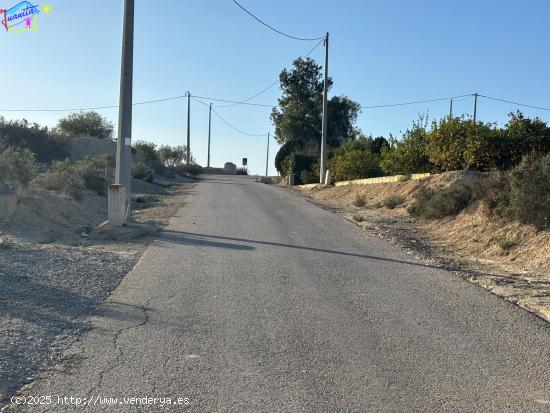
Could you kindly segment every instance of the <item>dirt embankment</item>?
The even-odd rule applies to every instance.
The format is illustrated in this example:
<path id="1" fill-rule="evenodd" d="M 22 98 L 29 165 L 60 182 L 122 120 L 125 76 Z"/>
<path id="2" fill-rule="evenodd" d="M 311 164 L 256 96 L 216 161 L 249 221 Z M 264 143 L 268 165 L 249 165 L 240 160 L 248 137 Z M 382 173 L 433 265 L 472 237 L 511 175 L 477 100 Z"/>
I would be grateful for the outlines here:
<path id="1" fill-rule="evenodd" d="M 414 203 L 415 195 L 422 186 L 434 189 L 446 187 L 459 180 L 470 179 L 469 175 L 462 172 L 448 172 L 418 181 L 413 181 L 366 185 L 352 185 L 300 190 L 314 202 L 325 206 L 353 221 L 365 229 L 401 245 L 419 257 L 436 262 L 445 267 L 461 271 L 465 277 L 550 321 L 550 231 L 537 231 L 534 227 L 513 223 L 506 223 L 494 217 L 480 201 L 474 202 L 456 216 L 433 220 L 415 219 L 408 214 L 407 208 Z M 383 207 L 384 200 L 393 195 L 399 195 L 403 202 L 394 209 Z M 352 205 L 358 195 L 364 196 L 366 203 L 362 208 Z"/>

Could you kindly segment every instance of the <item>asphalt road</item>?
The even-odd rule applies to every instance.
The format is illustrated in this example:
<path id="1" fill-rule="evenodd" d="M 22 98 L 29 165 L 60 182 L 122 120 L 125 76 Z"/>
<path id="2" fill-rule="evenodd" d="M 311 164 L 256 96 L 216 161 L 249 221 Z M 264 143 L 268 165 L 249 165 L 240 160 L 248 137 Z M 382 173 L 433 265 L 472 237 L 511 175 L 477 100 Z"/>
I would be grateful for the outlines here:
<path id="1" fill-rule="evenodd" d="M 121 398 L 170 397 L 173 402 L 180 396 L 180 406 L 165 406 L 163 411 L 230 412 L 301 412 L 550 411 L 550 328 L 539 319 L 447 271 L 428 266 L 383 241 L 365 234 L 358 227 L 294 194 L 276 187 L 252 182 L 247 177 L 212 177 L 203 180 L 160 238 L 150 246 L 132 272 L 123 281 L 93 319 L 94 328 L 72 349 L 66 364 L 37 381 L 22 395 L 53 396 L 55 405 L 21 408 L 30 411 L 79 411 L 67 398 L 61 406 L 56 396 L 91 397 L 97 404 L 86 408 L 90 411 L 137 411 L 137 406 Z M 116 407 L 101 405 L 97 398 L 118 398 Z M 149 409 L 160 410 L 161 400 Z"/>

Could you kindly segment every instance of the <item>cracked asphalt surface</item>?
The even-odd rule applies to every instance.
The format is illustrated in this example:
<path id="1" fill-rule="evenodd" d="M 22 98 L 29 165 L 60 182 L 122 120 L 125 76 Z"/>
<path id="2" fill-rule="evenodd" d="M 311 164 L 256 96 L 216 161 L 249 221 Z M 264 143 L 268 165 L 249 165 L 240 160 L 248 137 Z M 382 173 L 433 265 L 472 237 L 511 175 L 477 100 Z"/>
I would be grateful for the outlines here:
<path id="1" fill-rule="evenodd" d="M 180 210 L 160 237 L 146 251 L 136 266 L 92 317 L 93 329 L 68 351 L 68 362 L 45 374 L 22 392 L 24 396 L 118 397 L 117 407 L 98 404 L 85 407 L 92 411 L 137 411 L 139 406 L 123 404 L 122 397 L 187 397 L 190 404 L 160 408 L 159 404 L 138 409 L 156 411 L 227 412 L 506 411 L 550 411 L 550 330 L 545 322 L 449 272 L 421 262 L 388 243 L 364 233 L 358 227 L 292 193 L 273 186 L 255 183 L 246 177 L 206 176 L 197 186 L 186 207 Z M 79 411 L 73 404 L 18 407 L 15 411 Z"/>

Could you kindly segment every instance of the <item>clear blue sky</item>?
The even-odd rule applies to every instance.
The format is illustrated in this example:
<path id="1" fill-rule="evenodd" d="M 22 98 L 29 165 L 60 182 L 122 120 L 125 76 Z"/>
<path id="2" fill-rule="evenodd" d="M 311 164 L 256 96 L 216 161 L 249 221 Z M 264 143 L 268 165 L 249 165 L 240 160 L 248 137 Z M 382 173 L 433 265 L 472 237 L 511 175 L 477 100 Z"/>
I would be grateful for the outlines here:
<path id="1" fill-rule="evenodd" d="M 456 1 L 401 0 L 377 1 L 280 0 L 276 1 L 241 0 L 242 4 L 279 29 L 298 36 L 316 37 L 330 31 L 330 73 L 334 81 L 333 94 L 344 94 L 364 105 L 373 105 L 436 98 L 475 92 L 545 107 L 550 107 L 550 29 L 548 23 L 550 4 L 547 0 L 514 1 L 510 0 Z M 228 0 L 136 0 L 134 101 L 182 95 L 188 90 L 193 94 L 239 100 L 245 99 L 273 82 L 282 68 L 290 66 L 293 59 L 307 52 L 315 43 L 286 39 L 262 26 Z M 38 33 L 0 33 L 0 45 L 2 81 L 0 109 L 85 107 L 117 104 L 118 100 L 122 22 L 122 0 L 50 0 L 54 13 L 40 18 Z M 186 100 L 176 101 L 134 107 L 133 138 L 174 145 L 185 143 Z M 213 116 L 212 163 L 217 165 L 247 157 L 252 173 L 264 173 L 266 139 L 240 135 Z M 405 130 L 419 114 L 428 110 L 432 119 L 448 112 L 448 101 L 404 107 L 366 110 L 359 116 L 358 125 L 366 134 L 387 136 Z M 227 120 L 243 130 L 256 134 L 273 131 L 268 108 L 237 106 L 218 110 Z M 206 163 L 208 111 L 206 107 L 192 103 L 192 151 L 201 165 Z M 483 99 L 479 101 L 478 116 L 480 120 L 503 123 L 513 106 Z M 0 113 L 7 118 L 23 118 L 53 127 L 62 113 Z M 253 101 L 274 104 L 280 91 L 276 86 Z M 455 104 L 455 112 L 472 113 L 472 99 Z M 525 109 L 526 114 L 549 119 L 550 112 Z M 117 109 L 107 109 L 100 112 L 116 124 Z M 0 0 L 0 8 L 11 7 L 18 0 Z M 322 62 L 323 50 L 320 46 L 311 56 Z M 277 148 L 272 144 L 270 173 L 274 175 L 273 159 Z"/>

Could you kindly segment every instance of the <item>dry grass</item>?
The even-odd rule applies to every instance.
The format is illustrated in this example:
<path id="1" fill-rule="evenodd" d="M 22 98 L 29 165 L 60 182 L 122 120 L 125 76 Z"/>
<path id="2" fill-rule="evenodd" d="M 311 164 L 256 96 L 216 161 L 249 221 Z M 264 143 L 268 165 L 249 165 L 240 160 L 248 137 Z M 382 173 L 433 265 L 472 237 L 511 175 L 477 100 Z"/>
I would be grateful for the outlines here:
<path id="1" fill-rule="evenodd" d="M 356 185 L 329 187 L 319 191 L 303 191 L 309 196 L 321 203 L 337 209 L 343 214 L 353 218 L 356 210 L 352 205 L 355 198 L 361 195 L 366 201 L 362 222 L 353 219 L 364 227 L 374 227 L 381 222 L 395 222 L 395 226 L 414 237 L 422 235 L 421 240 L 433 246 L 443 258 L 465 261 L 470 267 L 479 269 L 475 282 L 492 291 L 550 320 L 550 303 L 547 299 L 550 295 L 550 230 L 541 231 L 532 226 L 505 222 L 492 216 L 482 201 L 475 201 L 455 216 L 432 220 L 412 220 L 405 209 L 414 203 L 416 193 L 422 186 L 435 190 L 447 187 L 458 180 L 480 179 L 479 175 L 467 174 L 460 172 L 450 172 L 426 178 L 421 181 L 413 181 L 367 185 Z M 380 208 L 387 198 L 394 195 L 402 197 L 402 206 L 394 209 Z"/>
<path id="2" fill-rule="evenodd" d="M 165 195 L 157 195 L 151 198 L 149 203 L 143 208 L 134 211 L 133 215 L 133 219 L 140 223 L 157 224 L 155 225 L 163 226 L 167 225 L 170 218 L 174 216 L 179 209 L 185 205 L 185 199 L 187 194 L 191 191 L 195 184 L 181 184 L 172 186 Z"/>

